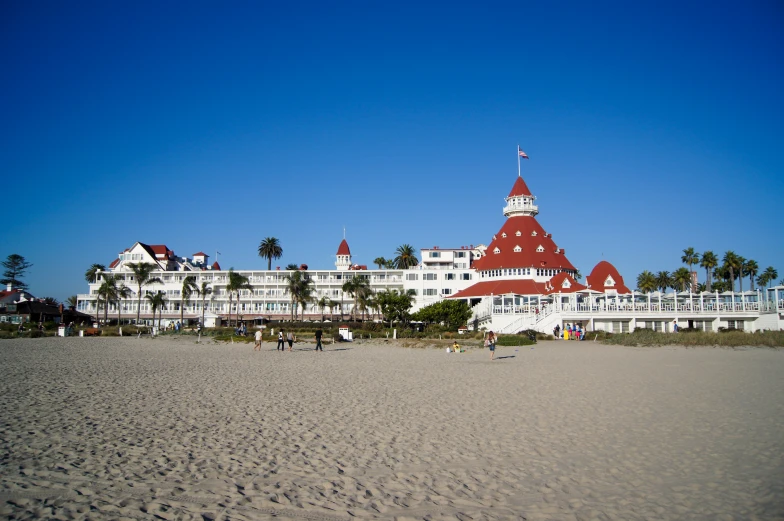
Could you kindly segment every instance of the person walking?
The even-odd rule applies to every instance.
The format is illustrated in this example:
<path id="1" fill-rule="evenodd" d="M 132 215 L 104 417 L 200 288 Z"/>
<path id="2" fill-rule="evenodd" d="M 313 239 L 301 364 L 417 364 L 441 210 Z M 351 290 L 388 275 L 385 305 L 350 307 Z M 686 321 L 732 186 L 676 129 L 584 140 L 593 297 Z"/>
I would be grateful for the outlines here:
<path id="1" fill-rule="evenodd" d="M 318 351 L 323 351 L 322 339 L 323 333 L 321 329 L 317 329 L 315 332 L 316 346 L 315 350 Z"/>
<path id="2" fill-rule="evenodd" d="M 260 351 L 261 349 L 262 335 L 262 330 L 260 329 L 259 328 L 255 334 L 255 340 L 254 351 L 256 350 Z"/>
<path id="3" fill-rule="evenodd" d="M 284 331 L 282 328 L 279 332 L 277 345 L 276 350 L 284 351 L 285 349 Z"/>
<path id="4" fill-rule="evenodd" d="M 294 336 L 292 332 L 290 330 L 287 334 L 287 340 L 289 347 L 289 351 L 292 351 L 292 349 L 294 341 Z"/>
<path id="5" fill-rule="evenodd" d="M 489 348 L 490 352 L 490 360 L 494 359 L 495 346 L 496 342 L 496 337 L 493 331 L 489 331 L 485 341 L 485 345 Z"/>

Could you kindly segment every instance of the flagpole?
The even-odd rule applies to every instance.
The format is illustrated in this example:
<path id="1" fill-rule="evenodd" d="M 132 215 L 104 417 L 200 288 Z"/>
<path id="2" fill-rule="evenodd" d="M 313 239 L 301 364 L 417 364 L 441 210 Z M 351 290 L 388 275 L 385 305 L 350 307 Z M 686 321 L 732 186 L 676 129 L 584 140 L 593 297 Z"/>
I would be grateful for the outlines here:
<path id="1" fill-rule="evenodd" d="M 518 159 L 518 177 L 521 177 L 521 167 L 520 162 L 521 164 L 520 157 L 520 148 L 518 143 L 517 157 Z"/>

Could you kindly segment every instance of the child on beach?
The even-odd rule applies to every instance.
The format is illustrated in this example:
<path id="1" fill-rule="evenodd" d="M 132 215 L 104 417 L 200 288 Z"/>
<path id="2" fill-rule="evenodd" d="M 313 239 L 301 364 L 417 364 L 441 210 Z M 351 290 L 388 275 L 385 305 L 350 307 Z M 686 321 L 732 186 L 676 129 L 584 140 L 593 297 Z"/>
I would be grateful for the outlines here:
<path id="1" fill-rule="evenodd" d="M 485 345 L 489 348 L 490 352 L 490 360 L 494 360 L 494 353 L 495 349 L 496 337 L 493 331 L 489 331 L 485 341 Z"/>
<path id="2" fill-rule="evenodd" d="M 255 334 L 255 340 L 254 351 L 256 350 L 260 351 L 261 349 L 262 333 L 261 329 L 258 329 Z"/>

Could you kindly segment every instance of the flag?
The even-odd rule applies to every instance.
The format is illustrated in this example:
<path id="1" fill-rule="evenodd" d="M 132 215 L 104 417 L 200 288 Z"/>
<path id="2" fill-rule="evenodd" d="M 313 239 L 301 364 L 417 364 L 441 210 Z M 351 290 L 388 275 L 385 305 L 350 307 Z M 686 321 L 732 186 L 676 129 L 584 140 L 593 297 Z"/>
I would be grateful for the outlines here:
<path id="1" fill-rule="evenodd" d="M 216 251 L 217 255 L 220 255 L 221 253 L 222 252 Z"/>
<path id="2" fill-rule="evenodd" d="M 519 156 L 525 159 L 529 159 L 528 155 L 518 146 L 518 152 Z"/>

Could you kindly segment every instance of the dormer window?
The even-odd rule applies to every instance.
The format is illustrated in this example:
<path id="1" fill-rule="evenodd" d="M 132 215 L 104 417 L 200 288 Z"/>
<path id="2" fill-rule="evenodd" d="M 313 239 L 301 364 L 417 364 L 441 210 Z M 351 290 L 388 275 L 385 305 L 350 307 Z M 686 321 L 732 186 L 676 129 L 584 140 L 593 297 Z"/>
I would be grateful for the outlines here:
<path id="1" fill-rule="evenodd" d="M 515 235 L 518 237 L 520 237 L 522 235 L 520 231 L 518 231 L 520 230 L 516 231 Z"/>
<path id="2" fill-rule="evenodd" d="M 615 282 L 611 276 L 608 276 L 604 283 L 604 286 L 607 287 L 611 287 L 615 286 Z"/>
<path id="3" fill-rule="evenodd" d="M 538 252 L 544 252 L 544 249 L 542 245 L 539 245 L 537 249 L 535 250 Z"/>
<path id="4" fill-rule="evenodd" d="M 498 254 L 502 251 L 497 247 L 493 250 L 494 254 Z"/>
<path id="5" fill-rule="evenodd" d="M 522 248 L 518 245 L 516 245 L 514 249 L 514 252 L 521 252 L 522 250 Z"/>
<path id="6" fill-rule="evenodd" d="M 537 232 L 534 230 L 533 232 L 532 230 L 531 236 L 537 236 Z"/>
<path id="7" fill-rule="evenodd" d="M 571 286 L 571 284 L 568 279 L 564 279 L 563 283 L 562 284 L 562 288 L 570 288 Z"/>
<path id="8" fill-rule="evenodd" d="M 503 233 L 502 234 L 502 238 L 506 238 L 507 236 L 505 232 Z"/>
<path id="9" fill-rule="evenodd" d="M 496 235 L 493 235 L 492 240 L 496 240 L 497 236 L 496 238 Z"/>
<path id="10" fill-rule="evenodd" d="M 556 248 L 555 253 L 557 254 L 561 252 L 560 248 Z"/>

